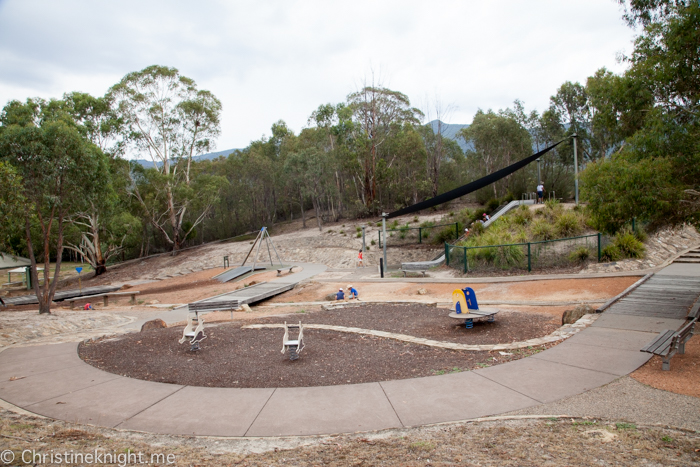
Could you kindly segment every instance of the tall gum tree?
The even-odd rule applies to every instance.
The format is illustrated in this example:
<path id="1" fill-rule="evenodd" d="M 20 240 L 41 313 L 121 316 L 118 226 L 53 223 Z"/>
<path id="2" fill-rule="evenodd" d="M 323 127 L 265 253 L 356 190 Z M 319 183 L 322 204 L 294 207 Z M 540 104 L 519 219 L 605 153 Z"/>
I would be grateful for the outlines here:
<path id="1" fill-rule="evenodd" d="M 17 177 L 14 182 L 21 185 L 21 195 L 19 200 L 22 204 L 21 219 L 15 219 L 23 224 L 27 250 L 31 263 L 31 277 L 41 313 L 50 313 L 51 304 L 58 282 L 64 245 L 64 228 L 70 216 L 84 208 L 86 204 L 100 196 L 100 188 L 105 182 L 106 158 L 99 148 L 84 139 L 76 127 L 64 121 L 49 121 L 38 124 L 39 118 L 15 118 L 17 114 L 38 115 L 32 101 L 24 105 L 12 101 L 3 111 L 0 133 L 0 161 L 11 166 Z M 43 262 L 43 281 L 40 285 L 37 269 L 38 262 Z M 50 278 L 50 265 L 52 254 L 56 259 L 53 279 Z"/>
<path id="2" fill-rule="evenodd" d="M 375 201 L 377 197 L 377 175 L 378 161 L 383 158 L 383 145 L 393 136 L 400 132 L 403 124 L 408 123 L 418 125 L 423 115 L 421 111 L 411 106 L 408 97 L 402 93 L 379 86 L 366 86 L 359 91 L 350 94 L 347 98 L 347 103 L 353 114 L 353 141 L 357 157 L 362 173 L 360 177 L 362 188 L 362 198 L 366 208 L 371 212 L 376 210 Z"/>
<path id="3" fill-rule="evenodd" d="M 175 253 L 181 248 L 184 241 L 209 213 L 217 196 L 221 180 L 215 179 L 203 186 L 193 183 L 191 170 L 193 156 L 211 151 L 214 147 L 214 140 L 220 133 L 221 103 L 210 91 L 198 90 L 194 81 L 181 75 L 176 68 L 153 65 L 140 71 L 127 74 L 121 81 L 110 89 L 107 97 L 115 102 L 118 117 L 122 119 L 128 133 L 127 142 L 136 152 L 152 160 L 154 170 L 159 173 L 158 184 L 153 186 L 159 190 L 151 199 L 159 204 L 150 203 L 142 194 L 138 183 L 134 183 L 132 193 L 142 206 L 152 224 L 163 236 Z M 201 210 L 190 214 L 192 221 L 186 222 L 187 230 L 183 230 L 185 216 L 196 200 Z"/>

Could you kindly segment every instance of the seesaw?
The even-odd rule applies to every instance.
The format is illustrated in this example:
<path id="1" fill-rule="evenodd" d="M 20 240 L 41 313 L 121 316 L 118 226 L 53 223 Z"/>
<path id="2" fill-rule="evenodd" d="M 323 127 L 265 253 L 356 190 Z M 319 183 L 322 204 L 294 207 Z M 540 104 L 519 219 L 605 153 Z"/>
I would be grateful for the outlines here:
<path id="1" fill-rule="evenodd" d="M 473 329 L 473 324 L 475 319 L 487 318 L 487 322 L 495 322 L 495 316 L 499 310 L 480 309 L 476 297 L 474 290 L 469 287 L 465 287 L 467 288 L 454 290 L 452 294 L 453 306 L 454 311 L 449 314 L 449 317 L 457 319 L 463 319 L 466 329 Z"/>

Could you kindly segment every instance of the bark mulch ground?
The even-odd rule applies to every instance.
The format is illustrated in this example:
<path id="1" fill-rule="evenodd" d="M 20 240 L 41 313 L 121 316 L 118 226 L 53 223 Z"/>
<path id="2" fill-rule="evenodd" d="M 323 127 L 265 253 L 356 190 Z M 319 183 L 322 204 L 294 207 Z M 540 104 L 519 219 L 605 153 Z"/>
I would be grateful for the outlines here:
<path id="1" fill-rule="evenodd" d="M 190 352 L 188 343 L 178 344 L 183 327 L 147 331 L 81 344 L 79 354 L 86 362 L 106 371 L 145 380 L 197 386 L 250 388 L 323 386 L 402 379 L 469 370 L 522 358 L 540 351 L 543 347 L 505 352 L 475 352 L 446 350 L 402 342 L 392 339 L 316 329 L 306 329 L 304 334 L 306 345 L 299 360 L 293 361 L 281 353 L 283 331 L 279 329 L 241 329 L 242 325 L 257 323 L 319 323 L 386 331 L 442 341 L 472 344 L 492 344 L 526 340 L 547 335 L 559 326 L 549 315 L 510 311 L 498 313 L 495 323 L 476 322 L 473 329 L 468 330 L 457 320 L 447 317 L 448 310 L 420 304 L 361 304 L 341 309 L 213 325 L 206 328 L 207 339 L 203 340 L 201 351 Z"/>

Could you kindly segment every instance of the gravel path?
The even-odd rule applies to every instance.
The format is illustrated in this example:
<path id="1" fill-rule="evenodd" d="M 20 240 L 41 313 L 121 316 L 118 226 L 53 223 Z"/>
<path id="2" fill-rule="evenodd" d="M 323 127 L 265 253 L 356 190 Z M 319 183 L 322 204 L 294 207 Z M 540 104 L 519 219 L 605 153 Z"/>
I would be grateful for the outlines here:
<path id="1" fill-rule="evenodd" d="M 700 399 L 655 389 L 638 382 L 629 376 L 624 376 L 609 384 L 570 398 L 509 413 L 503 415 L 566 415 L 574 417 L 590 417 L 620 419 L 646 425 L 661 425 L 700 431 Z"/>

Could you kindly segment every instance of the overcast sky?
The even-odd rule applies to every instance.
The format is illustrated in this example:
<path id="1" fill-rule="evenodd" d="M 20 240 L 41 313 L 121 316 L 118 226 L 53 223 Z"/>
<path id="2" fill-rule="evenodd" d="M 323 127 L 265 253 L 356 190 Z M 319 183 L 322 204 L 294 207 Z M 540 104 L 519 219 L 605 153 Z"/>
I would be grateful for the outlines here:
<path id="1" fill-rule="evenodd" d="M 296 134 L 305 126 L 310 113 L 321 104 L 341 102 L 364 83 L 373 81 L 408 95 L 412 104 L 424 110 L 437 98 L 444 107 L 454 106 L 447 123 L 470 123 L 477 109 L 498 109 L 511 106 L 514 99 L 524 101 L 527 110 L 544 110 L 559 86 L 565 81 L 582 82 L 602 66 L 618 73 L 625 68 L 615 57 L 631 52 L 634 32 L 624 24 L 620 7 L 615 0 L 588 0 L 414 1 L 410 0 L 298 1 L 156 1 L 0 0 L 0 106 L 12 99 L 61 97 L 64 92 L 81 91 L 100 96 L 129 72 L 155 64 L 175 67 L 223 101 L 222 130 L 216 149 L 242 148 L 270 131 L 272 123 L 282 118 Z"/>

